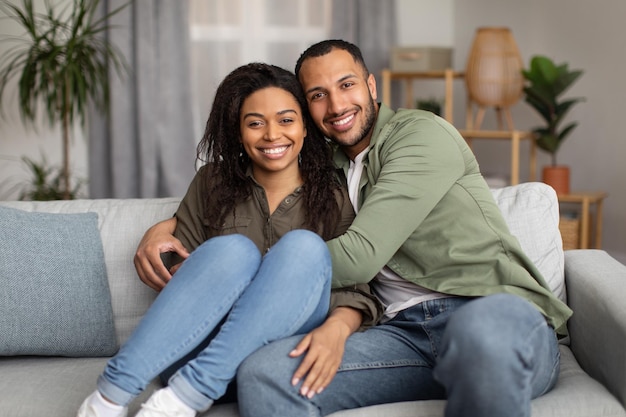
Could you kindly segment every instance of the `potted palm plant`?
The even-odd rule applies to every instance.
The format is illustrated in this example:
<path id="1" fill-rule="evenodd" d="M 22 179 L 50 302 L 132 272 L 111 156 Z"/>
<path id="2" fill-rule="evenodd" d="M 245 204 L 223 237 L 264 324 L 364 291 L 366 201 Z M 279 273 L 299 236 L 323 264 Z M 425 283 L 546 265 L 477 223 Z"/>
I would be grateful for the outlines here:
<path id="1" fill-rule="evenodd" d="M 546 124 L 533 129 L 537 146 L 541 149 L 551 154 L 551 166 L 544 167 L 542 181 L 551 185 L 560 194 L 569 194 L 569 167 L 564 165 L 558 165 L 556 156 L 560 146 L 576 126 L 578 122 L 572 122 L 562 126 L 565 117 L 573 105 L 584 100 L 584 98 L 577 98 L 561 99 L 562 94 L 582 75 L 583 71 L 579 70 L 569 70 L 567 63 L 557 65 L 550 58 L 538 55 L 531 58 L 529 69 L 522 70 L 523 76 L 527 82 L 523 90 L 525 94 L 525 101 L 538 112 Z"/>
<path id="2" fill-rule="evenodd" d="M 50 1 L 45 1 L 45 12 L 36 11 L 32 0 L 22 0 L 19 6 L 7 0 L 0 0 L 0 8 L 5 15 L 20 25 L 25 32 L 23 36 L 4 36 L 2 41 L 14 43 L 2 59 L 0 66 L 0 99 L 4 96 L 9 81 L 18 76 L 18 102 L 20 115 L 26 123 L 33 123 L 36 119 L 38 106 L 44 106 L 47 118 L 52 126 L 60 122 L 62 134 L 62 156 L 61 189 L 63 199 L 70 199 L 72 192 L 69 166 L 70 128 L 77 117 L 84 126 L 88 103 L 92 102 L 102 111 L 107 111 L 109 102 L 109 68 L 113 68 L 120 76 L 127 67 L 120 52 L 102 35 L 109 27 L 109 18 L 120 11 L 126 4 L 101 17 L 97 15 L 99 0 L 66 0 L 54 4 Z"/>

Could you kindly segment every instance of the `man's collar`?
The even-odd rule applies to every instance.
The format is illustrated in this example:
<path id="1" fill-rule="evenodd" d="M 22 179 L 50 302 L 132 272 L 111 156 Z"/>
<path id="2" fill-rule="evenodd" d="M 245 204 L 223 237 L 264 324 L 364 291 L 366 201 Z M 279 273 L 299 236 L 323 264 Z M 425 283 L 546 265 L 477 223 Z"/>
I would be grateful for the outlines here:
<path id="1" fill-rule="evenodd" d="M 377 120 L 375 124 L 371 140 L 370 141 L 370 149 L 378 138 L 380 133 L 385 125 L 394 117 L 395 113 L 394 111 L 383 103 L 379 103 L 379 107 L 377 116 Z"/>

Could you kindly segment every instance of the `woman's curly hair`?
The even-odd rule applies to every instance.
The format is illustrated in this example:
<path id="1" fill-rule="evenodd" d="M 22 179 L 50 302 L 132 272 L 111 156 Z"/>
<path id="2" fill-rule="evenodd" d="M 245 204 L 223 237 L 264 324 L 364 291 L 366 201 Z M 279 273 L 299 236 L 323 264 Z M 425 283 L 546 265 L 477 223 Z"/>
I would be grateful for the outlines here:
<path id="1" fill-rule="evenodd" d="M 251 163 L 241 144 L 240 117 L 240 110 L 245 99 L 258 90 L 271 87 L 280 88 L 290 93 L 296 100 L 300 107 L 307 134 L 300 155 L 299 167 L 303 182 L 302 190 L 306 211 L 304 228 L 317 232 L 326 240 L 331 238 L 340 215 L 340 209 L 334 193 L 340 186 L 332 160 L 331 146 L 314 124 L 309 113 L 305 96 L 294 74 L 280 67 L 261 63 L 252 63 L 240 67 L 231 72 L 219 85 L 205 129 L 204 134 L 197 148 L 197 156 L 200 161 L 208 163 L 205 179 L 206 186 L 205 215 L 210 226 L 217 229 L 223 222 L 228 213 L 234 213 L 237 204 L 243 201 L 251 195 L 252 191 L 250 179 L 245 175 Z"/>

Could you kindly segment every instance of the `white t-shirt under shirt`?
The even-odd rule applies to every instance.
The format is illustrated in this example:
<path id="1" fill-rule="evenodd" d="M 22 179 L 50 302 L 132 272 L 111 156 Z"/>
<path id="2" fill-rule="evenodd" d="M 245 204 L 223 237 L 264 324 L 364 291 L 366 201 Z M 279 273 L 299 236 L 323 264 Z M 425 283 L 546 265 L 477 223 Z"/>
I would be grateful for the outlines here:
<path id="1" fill-rule="evenodd" d="M 385 312 L 382 320 L 383 322 L 392 318 L 400 311 L 428 300 L 449 297 L 449 295 L 432 291 L 417 285 L 399 276 L 386 266 L 383 268 L 370 283 L 372 290 L 385 306 Z M 365 149 L 350 162 L 347 178 L 349 195 L 352 204 L 356 213 L 358 213 L 358 194 L 360 181 L 363 169 L 363 165 L 362 161 L 368 150 L 369 149 Z"/>

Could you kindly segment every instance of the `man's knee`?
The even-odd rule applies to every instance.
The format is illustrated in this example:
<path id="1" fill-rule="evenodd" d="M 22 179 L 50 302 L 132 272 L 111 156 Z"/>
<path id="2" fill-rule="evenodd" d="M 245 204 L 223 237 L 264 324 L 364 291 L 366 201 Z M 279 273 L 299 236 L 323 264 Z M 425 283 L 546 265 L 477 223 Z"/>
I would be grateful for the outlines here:
<path id="1" fill-rule="evenodd" d="M 253 354 L 246 358 L 240 365 L 237 371 L 237 380 L 244 381 L 250 381 L 252 380 L 256 381 L 260 378 L 267 378 L 269 371 L 268 362 L 265 361 L 262 356 L 257 355 Z"/>
<path id="2" fill-rule="evenodd" d="M 495 294 L 476 299 L 466 304 L 453 314 L 448 324 L 447 328 L 455 333 L 477 333 L 485 332 L 490 333 L 497 330 L 504 331 L 509 328 L 512 331 L 517 331 L 513 327 L 521 321 L 528 322 L 536 321 L 541 322 L 542 318 L 538 310 L 529 302 L 519 296 L 508 294 Z"/>
<path id="3" fill-rule="evenodd" d="M 273 381 L 278 384 L 282 380 L 290 381 L 293 374 L 299 361 L 293 358 L 289 357 L 289 352 L 294 349 L 301 337 L 301 335 L 273 342 L 268 345 L 262 347 L 247 357 L 238 368 L 237 377 L 240 386 L 250 381 L 263 382 Z"/>
<path id="4" fill-rule="evenodd" d="M 499 357 L 506 362 L 506 355 L 515 355 L 515 348 L 524 344 L 524 340 L 539 326 L 546 326 L 545 319 L 532 304 L 519 296 L 508 294 L 497 294 L 476 299 L 465 305 L 454 313 L 447 325 L 443 340 L 446 351 L 453 347 L 453 351 L 463 352 L 462 356 L 476 359 L 478 362 L 483 358 L 489 358 L 490 363 L 496 362 Z"/>

